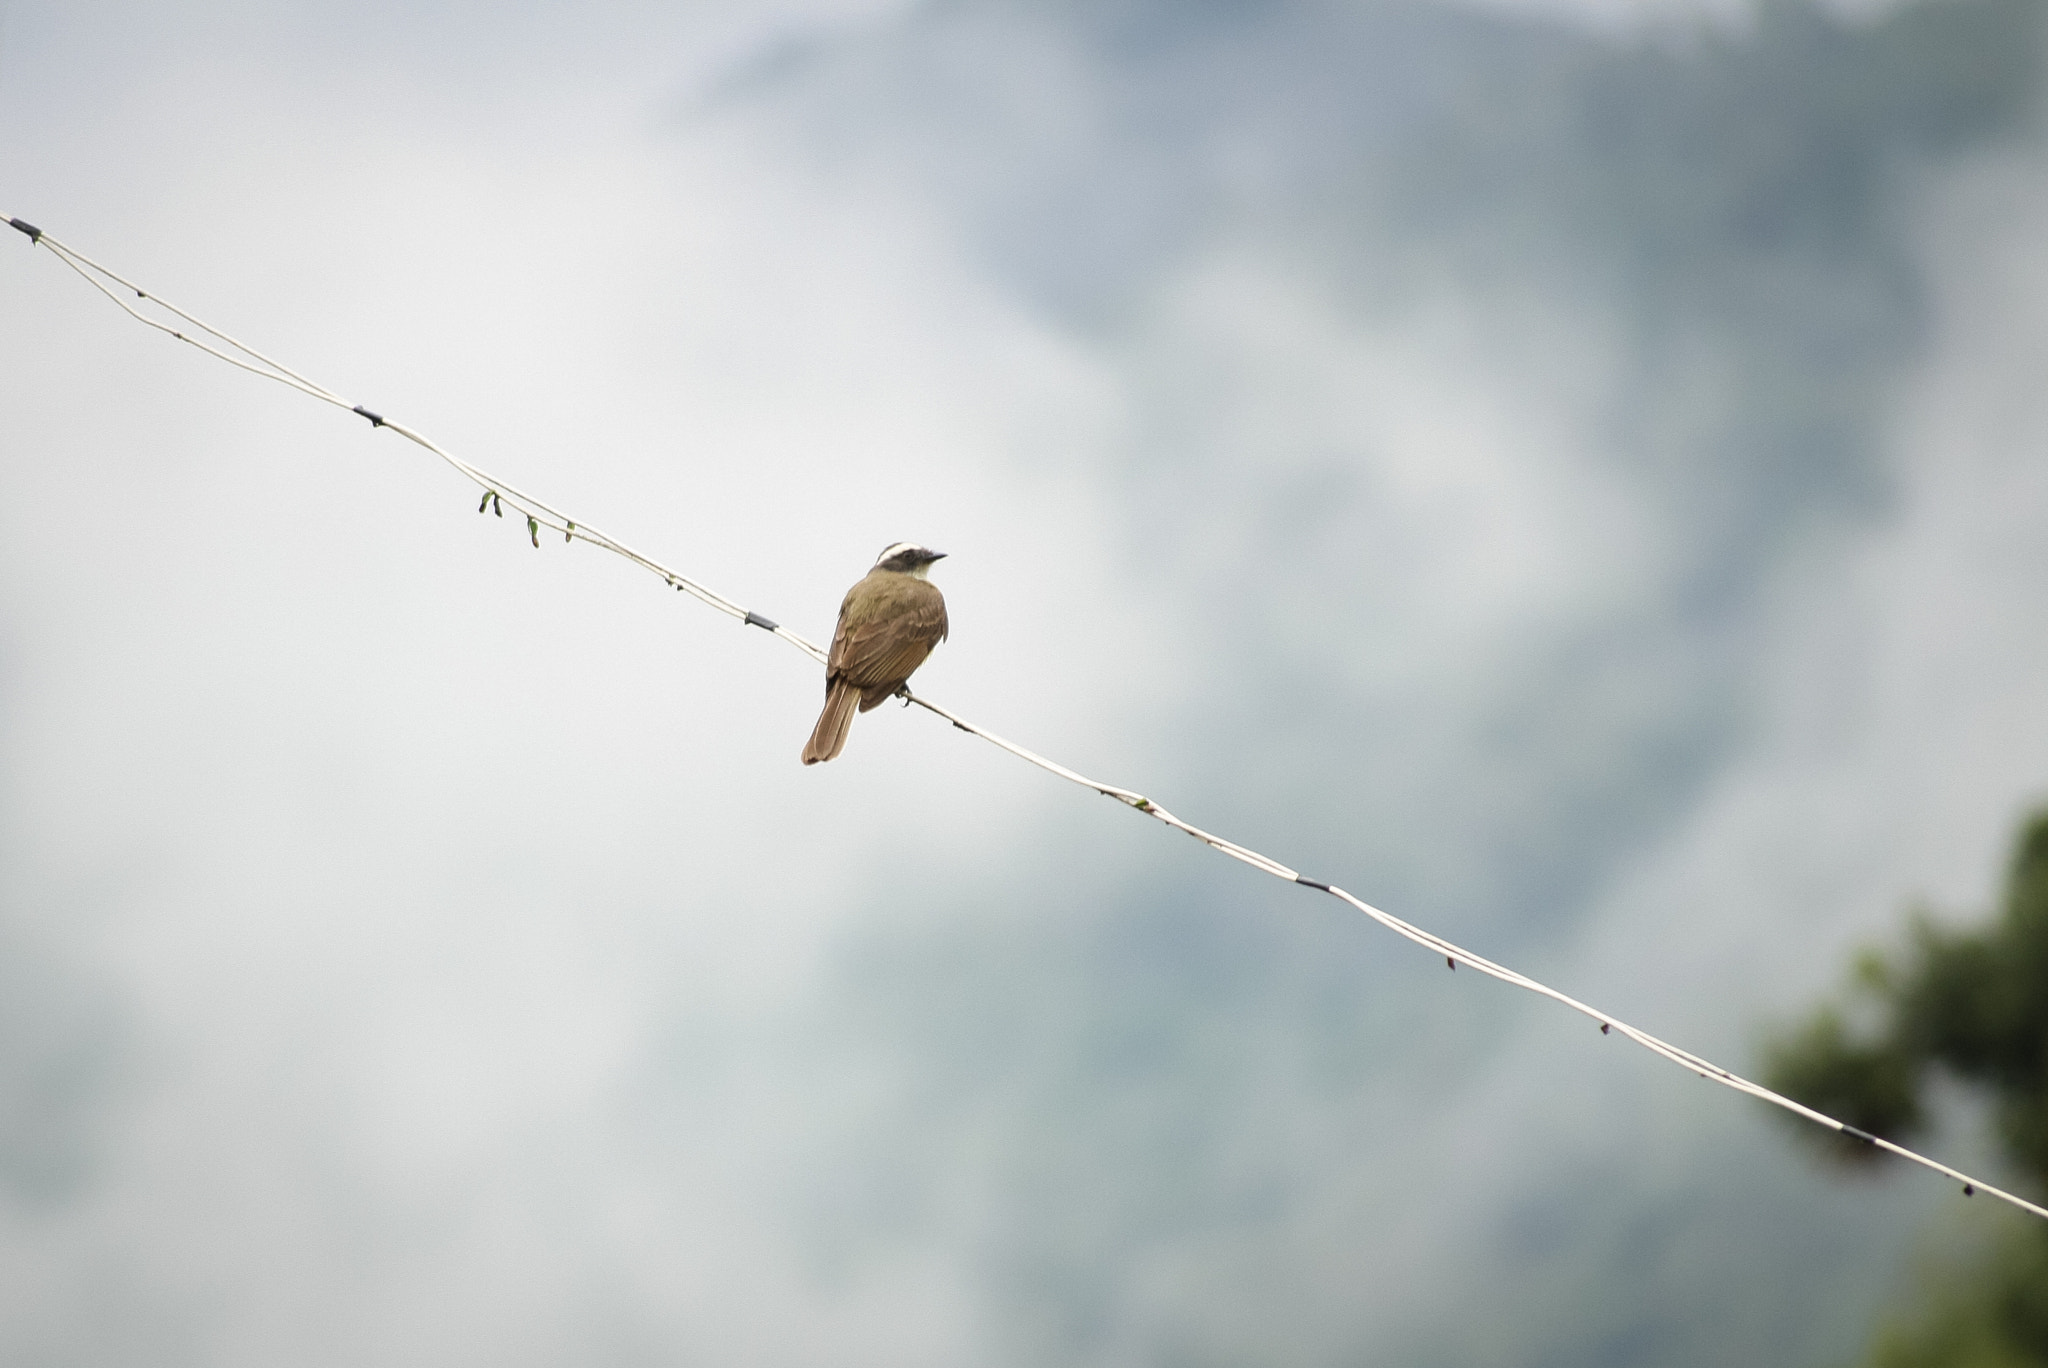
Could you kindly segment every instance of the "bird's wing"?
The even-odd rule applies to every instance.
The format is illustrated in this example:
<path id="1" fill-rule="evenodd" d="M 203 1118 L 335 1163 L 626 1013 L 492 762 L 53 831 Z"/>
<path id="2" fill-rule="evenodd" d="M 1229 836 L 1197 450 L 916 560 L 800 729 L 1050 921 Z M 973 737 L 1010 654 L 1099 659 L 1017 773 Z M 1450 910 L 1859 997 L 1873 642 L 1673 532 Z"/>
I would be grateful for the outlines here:
<path id="1" fill-rule="evenodd" d="M 848 618 L 853 601 L 853 590 L 842 603 L 827 660 L 827 690 L 833 677 L 843 673 L 849 647 Z"/>
<path id="2" fill-rule="evenodd" d="M 942 593 L 929 582 L 902 576 L 866 598 L 857 614 L 842 610 L 828 667 L 864 690 L 896 685 L 908 677 L 947 633 L 948 625 Z"/>

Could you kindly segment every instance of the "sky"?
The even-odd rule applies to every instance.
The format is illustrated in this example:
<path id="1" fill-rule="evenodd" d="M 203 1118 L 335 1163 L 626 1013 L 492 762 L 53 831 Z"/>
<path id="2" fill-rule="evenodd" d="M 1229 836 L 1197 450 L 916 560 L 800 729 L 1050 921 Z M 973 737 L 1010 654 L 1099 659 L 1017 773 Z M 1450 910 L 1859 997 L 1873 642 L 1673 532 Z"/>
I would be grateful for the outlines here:
<path id="1" fill-rule="evenodd" d="M 2014 823 L 2048 793 L 2048 407 L 2030 365 L 2048 342 L 2048 157 L 2039 100 L 2046 37 L 2021 0 L 1869 4 L 863 2 L 698 6 L 44 5 L 0 4 L 0 213 L 20 217 L 296 368 L 816 641 L 878 549 L 901 538 L 935 545 L 954 630 L 917 687 L 962 714 L 1740 1070 L 1912 903 L 1963 919 L 1987 906 Z M 476 512 L 475 489 L 410 444 L 141 329 L 24 237 L 8 234 L 0 290 L 13 344 L 0 399 L 0 1358 L 28 1364 L 1814 1364 L 1843 1360 L 1927 1253 L 1999 1220 L 1932 1176 L 1832 1177 L 1760 1108 L 1012 759 L 916 710 L 868 713 L 832 765 L 798 765 L 821 693 L 815 665 L 614 559 Z M 1926 1148 L 1997 1176 L 1962 1098 Z"/>

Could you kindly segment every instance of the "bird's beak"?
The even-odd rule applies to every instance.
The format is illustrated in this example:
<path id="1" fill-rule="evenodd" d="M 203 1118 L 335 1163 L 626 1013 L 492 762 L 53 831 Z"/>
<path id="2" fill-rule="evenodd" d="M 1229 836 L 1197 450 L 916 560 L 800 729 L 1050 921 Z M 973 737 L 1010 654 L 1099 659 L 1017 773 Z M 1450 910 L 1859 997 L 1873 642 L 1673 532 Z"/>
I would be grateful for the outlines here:
<path id="1" fill-rule="evenodd" d="M 947 557 L 948 553 L 927 550 L 927 562 L 932 562 Z"/>

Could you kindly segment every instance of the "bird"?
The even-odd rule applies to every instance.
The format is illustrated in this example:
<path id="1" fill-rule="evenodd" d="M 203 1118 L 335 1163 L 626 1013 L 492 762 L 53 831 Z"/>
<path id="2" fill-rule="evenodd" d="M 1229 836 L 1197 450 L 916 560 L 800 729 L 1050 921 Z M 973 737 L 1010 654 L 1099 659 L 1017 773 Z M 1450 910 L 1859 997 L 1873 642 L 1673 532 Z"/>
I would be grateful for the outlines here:
<path id="1" fill-rule="evenodd" d="M 897 692 L 949 631 L 943 594 L 927 579 L 930 565 L 947 554 L 906 541 L 886 546 L 867 575 L 848 591 L 842 603 L 827 660 L 826 702 L 801 758 L 806 766 L 835 758 L 845 746 L 855 710 L 869 711 Z"/>

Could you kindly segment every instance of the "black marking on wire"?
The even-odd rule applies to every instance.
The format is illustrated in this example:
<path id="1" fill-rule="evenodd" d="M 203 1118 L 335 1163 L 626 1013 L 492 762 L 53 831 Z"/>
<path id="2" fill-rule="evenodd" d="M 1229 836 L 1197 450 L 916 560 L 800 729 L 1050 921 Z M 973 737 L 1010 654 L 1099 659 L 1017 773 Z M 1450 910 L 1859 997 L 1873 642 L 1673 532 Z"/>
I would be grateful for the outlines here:
<path id="1" fill-rule="evenodd" d="M 773 633 L 779 630 L 779 624 L 751 610 L 746 610 L 743 620 L 744 624 L 758 627 Z"/>
<path id="2" fill-rule="evenodd" d="M 28 236 L 32 243 L 39 243 L 43 235 L 40 229 L 20 219 L 10 217 L 7 221 L 12 227 Z"/>
<path id="3" fill-rule="evenodd" d="M 374 429 L 385 426 L 385 420 L 381 415 L 370 410 L 365 407 L 359 405 L 353 407 L 352 411 L 368 420 Z"/>

